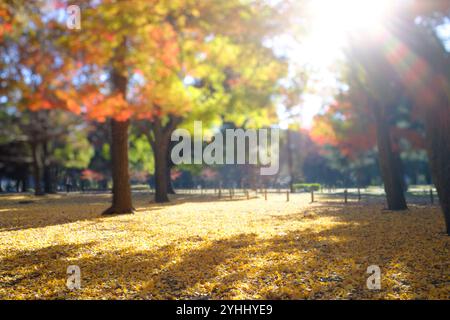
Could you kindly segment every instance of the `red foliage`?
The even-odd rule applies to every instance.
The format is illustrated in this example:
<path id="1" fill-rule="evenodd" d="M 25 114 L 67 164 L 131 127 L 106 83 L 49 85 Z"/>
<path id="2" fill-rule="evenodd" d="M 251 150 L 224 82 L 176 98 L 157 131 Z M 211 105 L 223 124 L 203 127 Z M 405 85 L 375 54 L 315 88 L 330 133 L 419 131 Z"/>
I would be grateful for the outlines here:
<path id="1" fill-rule="evenodd" d="M 83 170 L 81 177 L 82 180 L 93 181 L 97 181 L 97 182 L 105 179 L 104 175 L 95 171 L 88 169 L 84 169 L 86 170 Z"/>

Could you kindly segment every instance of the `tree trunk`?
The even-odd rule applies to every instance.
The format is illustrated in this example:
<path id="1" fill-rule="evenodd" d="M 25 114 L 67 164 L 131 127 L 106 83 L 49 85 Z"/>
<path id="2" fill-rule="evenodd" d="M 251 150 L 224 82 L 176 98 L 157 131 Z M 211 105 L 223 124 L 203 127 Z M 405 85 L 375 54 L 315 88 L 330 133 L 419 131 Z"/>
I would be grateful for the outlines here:
<path id="1" fill-rule="evenodd" d="M 167 149 L 167 190 L 168 194 L 176 194 L 176 193 L 173 187 L 171 176 L 171 170 L 174 165 L 172 161 L 171 160 L 171 152 L 174 145 L 170 140 L 169 142 L 169 146 Z"/>
<path id="2" fill-rule="evenodd" d="M 21 182 L 22 186 L 21 192 L 24 193 L 28 192 L 28 170 L 27 168 L 26 173 L 22 179 L 23 180 Z"/>
<path id="3" fill-rule="evenodd" d="M 134 210 L 132 205 L 131 190 L 129 179 L 128 156 L 128 133 L 129 121 L 121 121 L 111 120 L 111 145 L 112 171 L 113 189 L 112 191 L 113 195 L 112 206 L 103 213 L 104 215 L 111 214 L 124 214 L 133 213 Z"/>
<path id="4" fill-rule="evenodd" d="M 167 170 L 166 168 L 167 174 L 167 193 L 170 194 L 176 194 L 175 190 L 174 190 L 171 178 L 171 166 L 168 162 L 167 166 Z M 170 157 L 170 153 L 168 153 L 168 157 Z"/>
<path id="5" fill-rule="evenodd" d="M 385 109 L 380 104 L 373 102 L 372 108 L 373 108 L 375 116 L 377 136 L 377 142 L 380 168 L 381 174 L 384 184 L 384 188 L 386 193 L 388 208 L 390 210 L 406 210 L 407 206 L 403 191 L 403 186 L 398 167 L 397 160 L 393 151 L 392 147 L 389 124 L 385 116 Z"/>
<path id="6" fill-rule="evenodd" d="M 182 121 L 181 117 L 170 115 L 168 123 L 164 126 L 162 124 L 160 118 L 155 118 L 152 123 L 151 128 L 153 135 L 148 131 L 145 133 L 152 147 L 155 163 L 155 202 L 160 203 L 169 202 L 168 194 L 171 187 L 170 182 L 170 151 L 171 135 L 178 124 Z"/>
<path id="7" fill-rule="evenodd" d="M 294 193 L 294 186 L 293 161 L 292 146 L 292 142 L 291 133 L 288 127 L 287 132 L 287 139 L 288 163 L 289 180 L 289 184 L 290 192 L 293 193 Z"/>
<path id="8" fill-rule="evenodd" d="M 446 229 L 447 235 L 450 235 L 450 115 L 450 102 L 444 92 L 437 105 L 432 107 L 427 106 L 425 116 L 425 123 L 427 148 L 432 178 L 437 190 L 446 225 Z"/>
<path id="9" fill-rule="evenodd" d="M 167 151 L 168 147 L 167 145 L 167 141 L 162 141 L 158 142 L 158 139 L 155 139 L 156 144 L 157 148 L 154 149 L 155 169 L 155 202 L 162 203 L 169 202 L 168 193 L 169 187 L 170 173 L 170 169 L 168 165 L 168 161 L 167 157 L 168 153 Z"/>
<path id="10" fill-rule="evenodd" d="M 39 147 L 38 143 L 34 142 L 31 143 L 32 156 L 33 162 L 32 160 L 33 172 L 34 184 L 35 190 L 35 194 L 36 196 L 40 196 L 44 194 L 42 190 L 41 183 L 41 170 L 39 152 Z"/>
<path id="11" fill-rule="evenodd" d="M 49 162 L 48 155 L 48 146 L 47 142 L 44 141 L 42 145 L 43 145 L 43 160 L 42 158 L 43 166 L 43 176 L 44 188 L 44 192 L 49 194 L 56 193 L 56 189 L 54 183 L 54 177 L 51 166 Z"/>

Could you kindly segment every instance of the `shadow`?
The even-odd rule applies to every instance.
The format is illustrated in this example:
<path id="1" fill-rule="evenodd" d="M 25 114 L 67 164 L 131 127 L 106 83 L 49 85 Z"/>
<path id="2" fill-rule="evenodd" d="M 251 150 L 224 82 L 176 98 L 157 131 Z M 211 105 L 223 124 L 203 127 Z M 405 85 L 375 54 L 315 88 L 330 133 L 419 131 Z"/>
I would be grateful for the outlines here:
<path id="1" fill-rule="evenodd" d="M 19 286 L 29 285 L 30 291 L 36 286 L 35 282 L 37 279 L 41 280 L 65 277 L 67 268 L 70 264 L 68 262 L 66 268 L 62 269 L 53 267 L 60 261 L 66 260 L 70 257 L 76 256 L 82 250 L 90 247 L 95 243 L 93 242 L 82 244 L 78 244 L 56 245 L 36 250 L 32 250 L 16 251 L 4 258 L 0 260 L 2 267 L 0 271 L 0 299 L 4 298 L 1 294 L 2 290 L 10 291 Z"/>
<path id="2" fill-rule="evenodd" d="M 102 212 L 109 207 L 111 196 L 111 192 L 77 193 L 48 195 L 37 197 L 31 195 L 13 194 L 0 196 L 0 232 L 7 231 L 13 231 L 33 228 L 37 228 L 70 223 L 87 220 L 106 219 L 118 216 L 101 216 Z M 224 197 L 220 199 L 213 195 L 170 195 L 171 202 L 163 204 L 154 203 L 151 194 L 147 192 L 133 192 L 133 202 L 137 212 L 150 212 L 187 203 L 197 203 L 242 201 L 247 199 L 242 196 L 236 196 L 232 199 Z"/>
<path id="3" fill-rule="evenodd" d="M 49 195 L 37 197 L 31 196 L 24 196 L 0 197 L 0 232 L 20 230 L 32 228 L 38 228 L 81 221 L 101 218 L 100 213 L 107 208 L 111 197 L 110 193 L 98 194 L 84 194 L 74 193 L 69 195 L 65 194 Z"/>
<path id="4" fill-rule="evenodd" d="M 310 228 L 285 232 L 276 236 L 262 237 L 255 234 L 238 234 L 222 239 L 210 241 L 204 236 L 180 237 L 170 244 L 138 251 L 131 247 L 118 250 L 99 241 L 73 245 L 56 245 L 34 250 L 13 252 L 1 260 L 0 283 L 0 298 L 10 298 L 17 294 L 23 294 L 25 298 L 35 298 L 36 288 L 42 288 L 37 297 L 43 299 L 77 299 L 81 298 L 128 299 L 286 299 L 361 299 L 386 298 L 391 293 L 400 292 L 408 285 L 408 292 L 418 292 L 427 296 L 429 289 L 423 287 L 423 277 L 440 290 L 448 286 L 445 276 L 445 267 L 441 265 L 442 274 L 428 273 L 421 267 L 432 261 L 431 268 L 446 262 L 435 258 L 436 252 L 419 249 L 430 245 L 439 235 L 430 236 L 430 230 L 423 230 L 419 239 L 407 239 L 406 234 L 400 236 L 388 228 L 375 228 L 367 218 L 371 214 L 365 214 L 359 219 L 348 217 L 341 211 L 329 210 L 315 214 L 310 219 L 334 219 L 341 223 L 325 226 L 319 230 Z M 372 292 L 366 288 L 367 266 L 380 265 L 384 277 L 382 290 Z M 67 278 L 66 270 L 68 265 L 79 265 L 82 275 L 82 290 L 69 291 L 64 284 Z M 300 214 L 282 218 L 294 221 L 305 218 Z M 419 255 L 413 256 L 407 254 L 414 249 L 421 250 Z M 399 267 L 403 273 L 399 275 Z"/>
<path id="5" fill-rule="evenodd" d="M 436 297 L 435 292 L 448 292 L 448 238 L 440 233 L 443 223 L 439 210 L 427 210 L 414 206 L 406 212 L 383 211 L 383 203 L 368 207 L 364 203 L 336 204 L 313 203 L 306 208 L 290 214 L 255 217 L 257 223 L 267 219 L 275 226 L 282 222 L 284 232 L 273 233 L 277 228 L 270 229 L 271 233 L 236 233 L 220 239 L 194 233 L 177 235 L 169 241 L 160 245 L 149 238 L 149 247 L 126 247 L 120 240 L 120 233 L 127 228 L 127 220 L 119 226 L 100 225 L 94 230 L 100 234 L 105 230 L 113 231 L 111 241 L 101 238 L 97 241 L 78 244 L 60 244 L 32 250 L 17 250 L 5 252 L 0 262 L 0 298 L 18 297 L 52 299 L 100 298 L 113 299 L 362 299 L 401 298 L 404 293 L 409 297 Z M 67 265 L 79 265 L 82 272 L 82 291 L 71 291 L 65 287 Z M 371 265 L 379 265 L 382 271 L 382 289 L 377 291 L 367 290 L 367 267 Z M 173 206 L 192 201 L 192 196 L 175 196 Z M 148 202 L 147 194 L 135 197 L 138 204 Z M 200 195 L 199 202 L 206 201 Z M 158 234 L 159 228 L 154 237 L 163 237 Z"/>
<path id="6" fill-rule="evenodd" d="M 132 252 L 125 250 L 106 252 L 92 256 L 86 257 L 86 253 L 91 251 L 94 246 L 100 244 L 91 242 L 78 245 L 55 245 L 36 250 L 19 251 L 1 260 L 2 268 L 0 272 L 0 299 L 9 298 L 8 294 L 2 296 L 2 289 L 11 292 L 26 289 L 28 296 L 33 297 L 35 288 L 47 288 L 51 286 L 52 290 L 42 290 L 43 294 L 38 297 L 42 299 L 60 299 L 75 298 L 82 295 L 83 291 L 92 292 L 98 291 L 102 292 L 102 298 L 115 299 L 119 298 L 124 292 L 128 293 L 127 298 L 152 299 L 173 299 L 180 298 L 195 299 L 200 297 L 194 295 L 186 296 L 183 292 L 199 283 L 212 279 L 220 274 L 218 267 L 234 257 L 244 248 L 249 246 L 255 242 L 255 235 L 240 235 L 234 238 L 216 241 L 209 245 L 187 252 L 178 250 L 175 244 L 163 246 L 156 249 L 137 252 Z M 70 265 L 76 265 L 80 267 L 82 278 L 82 291 L 72 291 L 66 288 L 65 283 L 67 279 L 66 269 Z M 197 238 L 185 241 L 199 241 Z"/>

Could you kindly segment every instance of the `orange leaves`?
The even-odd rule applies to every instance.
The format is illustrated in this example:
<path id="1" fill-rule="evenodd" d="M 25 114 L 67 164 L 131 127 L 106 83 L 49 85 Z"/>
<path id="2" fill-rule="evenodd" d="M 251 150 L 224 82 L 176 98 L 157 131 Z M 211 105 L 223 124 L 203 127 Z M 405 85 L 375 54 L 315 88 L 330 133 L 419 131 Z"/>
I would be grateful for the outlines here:
<path id="1" fill-rule="evenodd" d="M 35 101 L 29 105 L 29 109 L 32 111 L 47 110 L 52 108 L 52 104 L 49 101 L 45 100 L 39 100 Z"/>
<path id="2" fill-rule="evenodd" d="M 13 18 L 6 4 L 0 4 L 0 41 L 3 37 L 3 36 L 8 34 L 12 32 L 13 31 L 13 27 L 12 22 Z"/>
<path id="3" fill-rule="evenodd" d="M 314 124 L 310 132 L 311 137 L 313 141 L 319 145 L 323 145 L 328 144 L 333 145 L 337 144 L 337 139 L 335 134 L 330 124 L 325 119 L 323 116 L 315 116 Z"/>
<path id="4" fill-rule="evenodd" d="M 0 24 L 0 40 L 3 36 L 4 35 L 10 33 L 12 30 L 12 25 L 8 23 L 3 23 L 5 24 Z"/>
<path id="5" fill-rule="evenodd" d="M 79 103 L 76 102 L 75 98 L 72 97 L 68 92 L 61 90 L 57 90 L 55 93 L 58 98 L 65 104 L 65 109 L 71 112 L 76 114 L 80 114 L 81 113 L 81 109 Z"/>
<path id="6" fill-rule="evenodd" d="M 32 111 L 47 110 L 56 108 L 60 107 L 59 101 L 55 101 L 57 100 L 55 98 L 51 99 L 50 97 L 51 97 L 47 92 L 40 90 L 27 96 L 27 100 L 31 102 L 29 104 L 27 107 Z"/>
<path id="7" fill-rule="evenodd" d="M 153 27 L 150 32 L 150 36 L 151 40 L 155 43 L 155 57 L 159 60 L 168 68 L 175 68 L 179 67 L 178 54 L 179 56 L 180 49 L 177 42 L 177 35 L 173 28 L 170 24 L 166 23 L 159 26 Z"/>
<path id="8" fill-rule="evenodd" d="M 102 122 L 106 120 L 109 117 L 114 118 L 119 121 L 123 121 L 129 119 L 133 112 L 129 109 L 129 105 L 124 98 L 122 94 L 116 94 L 109 96 L 105 96 L 97 92 L 93 92 L 82 99 L 83 103 L 86 108 L 86 114 L 88 118 Z"/>
<path id="9" fill-rule="evenodd" d="M 114 94 L 109 96 L 101 94 L 97 87 L 87 87 L 83 91 L 68 93 L 70 92 L 57 91 L 57 97 L 63 101 L 62 104 L 66 110 L 78 114 L 83 113 L 88 119 L 103 122 L 108 118 L 113 118 L 119 121 L 123 121 L 129 119 L 133 114 L 132 105 L 131 107 L 121 94 Z"/>
<path id="10" fill-rule="evenodd" d="M 80 114 L 81 110 L 80 106 L 74 100 L 70 99 L 67 102 L 67 110 L 71 112 L 76 114 Z"/>

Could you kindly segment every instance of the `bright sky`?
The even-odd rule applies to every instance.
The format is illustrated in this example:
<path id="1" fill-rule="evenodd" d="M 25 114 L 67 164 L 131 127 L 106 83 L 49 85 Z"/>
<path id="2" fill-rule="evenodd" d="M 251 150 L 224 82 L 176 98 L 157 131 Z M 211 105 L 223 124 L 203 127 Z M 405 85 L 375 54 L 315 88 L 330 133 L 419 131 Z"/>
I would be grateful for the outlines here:
<path id="1" fill-rule="evenodd" d="M 277 38 L 273 44 L 275 48 L 279 48 L 280 52 L 287 55 L 292 63 L 292 68 L 308 68 L 310 77 L 308 86 L 313 92 L 304 95 L 302 103 L 295 112 L 297 116 L 289 121 L 282 105 L 279 109 L 280 123 L 281 127 L 286 128 L 289 122 L 296 121 L 300 122 L 303 128 L 310 128 L 314 117 L 324 105 L 329 104 L 340 85 L 336 77 L 339 66 L 339 60 L 343 58 L 342 50 L 345 45 L 348 34 L 353 31 L 364 32 L 376 32 L 387 11 L 391 9 L 393 0 L 313 0 L 308 8 L 308 14 L 311 18 L 307 35 L 300 43 L 292 39 L 288 35 Z"/>

